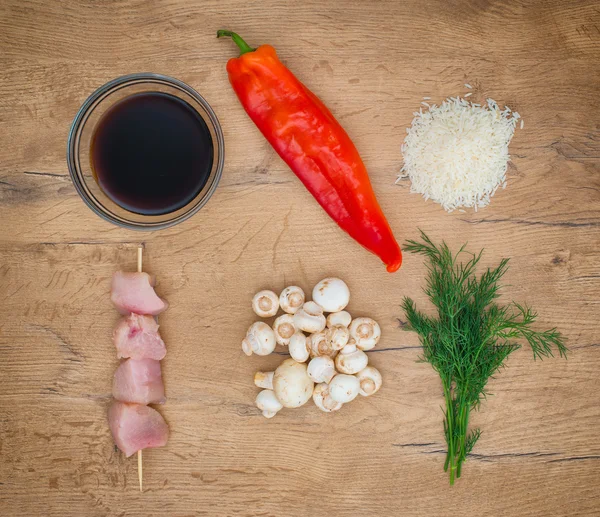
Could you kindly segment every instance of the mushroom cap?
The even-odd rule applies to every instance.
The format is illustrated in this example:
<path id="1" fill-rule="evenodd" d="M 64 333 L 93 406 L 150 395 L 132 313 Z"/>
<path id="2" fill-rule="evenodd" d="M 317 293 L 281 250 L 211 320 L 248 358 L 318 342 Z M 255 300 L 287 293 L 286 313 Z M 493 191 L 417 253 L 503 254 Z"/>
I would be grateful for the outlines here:
<path id="1" fill-rule="evenodd" d="M 332 380 L 329 384 L 329 394 L 334 401 L 345 403 L 350 402 L 356 398 L 360 390 L 360 382 L 354 375 L 338 374 Z"/>
<path id="2" fill-rule="evenodd" d="M 307 301 L 303 304 L 302 308 L 307 314 L 316 316 L 323 315 L 324 310 L 323 309 L 320 305 L 313 301 Z"/>
<path id="3" fill-rule="evenodd" d="M 337 312 L 341 311 L 348 305 L 350 298 L 350 292 L 348 287 L 345 282 L 338 278 L 327 278 L 322 280 L 313 288 L 312 297 L 313 301 L 320 305 L 325 312 Z"/>
<path id="4" fill-rule="evenodd" d="M 290 342 L 292 335 L 296 332 L 296 328 L 294 324 L 294 320 L 292 314 L 284 314 L 275 319 L 273 325 L 273 329 L 277 343 L 283 346 L 288 346 Z"/>
<path id="5" fill-rule="evenodd" d="M 319 409 L 325 412 L 330 412 L 339 410 L 343 404 L 332 399 L 329 393 L 329 385 L 326 383 L 320 383 L 315 386 L 312 397 L 315 404 Z"/>
<path id="6" fill-rule="evenodd" d="M 352 353 L 358 349 L 356 345 L 356 341 L 351 337 L 348 342 L 344 347 L 342 350 L 343 350 L 345 354 L 348 354 Z"/>
<path id="7" fill-rule="evenodd" d="M 380 372 L 375 368 L 371 366 L 368 366 L 356 374 L 356 376 L 360 383 L 360 394 L 367 397 L 377 392 L 382 387 L 382 377 Z"/>
<path id="8" fill-rule="evenodd" d="M 300 362 L 305 362 L 309 358 L 310 354 L 310 348 L 309 350 L 310 343 L 307 343 L 308 339 L 307 336 L 300 331 L 296 331 L 290 339 L 288 347 L 289 352 L 291 356 L 295 361 Z"/>
<path id="9" fill-rule="evenodd" d="M 300 330 L 311 333 L 320 332 L 325 328 L 326 323 L 326 319 L 323 313 L 323 309 L 318 304 L 309 301 L 304 303 L 302 307 L 294 314 L 294 325 Z"/>
<path id="10" fill-rule="evenodd" d="M 368 356 L 362 351 L 358 349 L 352 350 L 355 347 L 351 345 L 343 349 L 335 358 L 335 366 L 340 373 L 349 374 L 356 374 L 365 368 L 368 363 Z M 347 351 L 348 348 L 351 351 Z"/>
<path id="11" fill-rule="evenodd" d="M 336 373 L 333 359 L 327 356 L 314 357 L 308 364 L 307 371 L 308 376 L 316 383 L 329 383 Z"/>
<path id="12" fill-rule="evenodd" d="M 252 308 L 257 315 L 264 318 L 274 316 L 277 314 L 279 307 L 279 297 L 272 291 L 266 289 L 255 294 L 252 301 Z"/>
<path id="13" fill-rule="evenodd" d="M 258 409 L 262 411 L 264 416 L 268 418 L 272 417 L 279 411 L 283 408 L 283 406 L 276 396 L 273 391 L 268 389 L 263 389 L 257 396 L 255 402 Z"/>
<path id="14" fill-rule="evenodd" d="M 373 319 L 365 317 L 361 317 L 353 320 L 349 328 L 351 337 L 356 341 L 356 346 L 362 350 L 370 350 L 378 343 L 381 336 L 381 330 L 379 324 Z"/>
<path id="15" fill-rule="evenodd" d="M 263 356 L 268 355 L 274 351 L 276 344 L 275 335 L 270 326 L 263 322 L 255 322 L 250 327 L 247 332 L 246 336 L 242 343 L 242 348 L 247 355 L 252 355 L 252 353 Z"/>
<path id="16" fill-rule="evenodd" d="M 275 395 L 284 407 L 291 408 L 299 407 L 303 405 L 311 398 L 314 386 L 314 382 L 310 378 L 307 373 L 307 365 L 296 361 L 292 359 L 286 359 L 275 371 L 273 383 Z"/>
<path id="17" fill-rule="evenodd" d="M 284 289 L 281 293 L 279 297 L 279 303 L 281 307 L 285 312 L 290 314 L 294 314 L 301 308 L 305 301 L 305 293 L 300 287 L 296 286 L 289 286 Z"/>
<path id="18" fill-rule="evenodd" d="M 331 313 L 327 316 L 326 323 L 329 328 L 340 325 L 348 328 L 352 321 L 352 317 L 349 312 L 345 311 L 340 311 Z"/>

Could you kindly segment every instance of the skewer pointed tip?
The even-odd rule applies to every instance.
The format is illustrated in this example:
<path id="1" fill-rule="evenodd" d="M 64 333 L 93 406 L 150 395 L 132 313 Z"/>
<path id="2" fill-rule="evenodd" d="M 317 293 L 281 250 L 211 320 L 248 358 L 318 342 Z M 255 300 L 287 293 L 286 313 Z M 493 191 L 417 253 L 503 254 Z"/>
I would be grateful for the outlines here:
<path id="1" fill-rule="evenodd" d="M 140 492 L 143 492 L 143 471 L 142 454 L 142 450 L 139 450 L 137 454 L 138 464 L 138 476 Z"/>
<path id="2" fill-rule="evenodd" d="M 142 271 L 142 262 L 143 246 L 140 245 L 137 250 L 137 271 L 141 273 Z"/>

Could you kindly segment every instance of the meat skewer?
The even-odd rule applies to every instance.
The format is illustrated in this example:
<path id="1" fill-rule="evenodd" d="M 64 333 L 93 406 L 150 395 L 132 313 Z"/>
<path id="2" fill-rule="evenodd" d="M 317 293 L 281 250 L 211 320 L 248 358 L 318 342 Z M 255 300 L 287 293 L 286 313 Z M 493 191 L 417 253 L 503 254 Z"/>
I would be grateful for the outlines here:
<path id="1" fill-rule="evenodd" d="M 113 276 L 111 291 L 111 300 L 118 310 L 126 316 L 118 323 L 113 334 L 113 338 L 118 358 L 125 358 L 115 372 L 112 391 L 114 400 L 108 412 L 110 429 L 117 447 L 128 457 L 137 452 L 138 462 L 138 476 L 140 491 L 143 491 L 143 470 L 142 449 L 163 446 L 167 443 L 169 432 L 168 426 L 159 412 L 147 404 L 162 404 L 165 400 L 164 385 L 162 379 L 160 359 L 165 356 L 166 347 L 158 331 L 159 325 L 154 317 L 167 308 L 168 304 L 154 293 L 154 279 L 142 271 L 142 255 L 143 247 L 139 247 L 137 253 L 137 273 L 116 272 Z"/>

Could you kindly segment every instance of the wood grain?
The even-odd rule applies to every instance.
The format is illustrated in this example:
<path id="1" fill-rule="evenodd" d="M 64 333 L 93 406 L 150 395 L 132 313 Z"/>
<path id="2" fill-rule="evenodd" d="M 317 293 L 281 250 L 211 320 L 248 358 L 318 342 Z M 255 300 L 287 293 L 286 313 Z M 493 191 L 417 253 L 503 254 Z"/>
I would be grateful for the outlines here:
<path id="1" fill-rule="evenodd" d="M 600 514 L 600 396 L 598 392 L 600 364 L 600 11 L 596 1 L 458 0 L 254 2 L 173 0 L 153 1 L 54 2 L 5 0 L 0 5 L 0 426 L 0 515 L 5 516 L 232 516 L 447 516 L 588 516 Z M 486 248 L 485 265 L 512 257 L 504 297 L 532 304 L 540 314 L 540 325 L 559 327 L 569 339 L 570 359 L 533 362 L 526 349 L 513 354 L 507 369 L 489 384 L 493 394 L 473 419 L 485 431 L 456 486 L 450 489 L 444 470 L 440 382 L 428 365 L 418 363 L 418 338 L 401 330 L 400 299 L 408 294 L 424 305 L 422 260 L 408 255 L 401 271 L 393 275 L 334 226 L 254 128 L 227 83 L 224 65 L 235 52 L 230 43 L 215 40 L 217 28 L 237 29 L 251 44 L 272 43 L 286 63 L 332 108 L 361 151 L 386 214 L 399 239 L 416 237 L 418 227 L 456 246 L 468 239 L 471 249 Z M 212 200 L 196 217 L 170 230 L 145 235 L 116 228 L 96 217 L 79 199 L 69 179 L 65 161 L 66 137 L 74 114 L 91 91 L 113 77 L 140 70 L 171 74 L 198 89 L 218 113 L 226 139 L 226 166 L 221 184 Z M 306 288 L 331 273 L 348 280 L 352 292 L 351 313 L 376 317 L 383 327 L 382 344 L 369 358 L 384 374 L 384 387 L 375 397 L 359 400 L 335 415 L 322 414 L 312 407 L 284 411 L 268 422 L 254 408 L 253 372 L 275 367 L 282 356 L 245 358 L 239 340 L 252 320 L 250 298 L 258 290 L 297 283 Z M 436 100 L 464 92 L 464 82 L 474 85 L 474 98 L 491 97 L 521 112 L 526 126 L 512 141 L 509 184 L 484 211 L 450 214 L 393 183 L 401 165 L 400 144 L 423 95 Z M 105 419 L 116 360 L 109 335 L 117 318 L 108 297 L 110 275 L 117 269 L 134 270 L 138 243 L 145 243 L 144 268 L 159 277 L 159 291 L 172 305 L 160 320 L 169 351 L 163 365 L 169 402 L 161 410 L 173 431 L 168 447 L 144 453 L 145 493 L 136 492 L 136 465 L 114 449 Z"/>

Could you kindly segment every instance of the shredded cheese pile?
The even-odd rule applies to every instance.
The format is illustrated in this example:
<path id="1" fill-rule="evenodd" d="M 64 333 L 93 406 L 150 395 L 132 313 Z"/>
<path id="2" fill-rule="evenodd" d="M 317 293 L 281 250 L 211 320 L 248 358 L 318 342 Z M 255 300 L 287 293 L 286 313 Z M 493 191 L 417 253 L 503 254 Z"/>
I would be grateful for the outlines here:
<path id="1" fill-rule="evenodd" d="M 506 174 L 509 157 L 508 148 L 520 115 L 506 107 L 501 111 L 494 100 L 488 99 L 485 105 L 472 103 L 462 97 L 447 98 L 440 106 L 421 103 L 428 108 L 414 113 L 414 119 L 402 146 L 404 164 L 397 182 L 408 177 L 411 181 L 411 192 L 421 193 L 426 200 L 430 199 L 440 204 L 449 212 L 462 207 L 474 207 L 475 211 L 488 205 L 491 197 L 500 186 L 506 187 Z"/>

